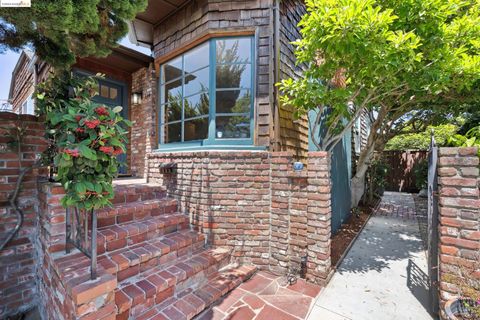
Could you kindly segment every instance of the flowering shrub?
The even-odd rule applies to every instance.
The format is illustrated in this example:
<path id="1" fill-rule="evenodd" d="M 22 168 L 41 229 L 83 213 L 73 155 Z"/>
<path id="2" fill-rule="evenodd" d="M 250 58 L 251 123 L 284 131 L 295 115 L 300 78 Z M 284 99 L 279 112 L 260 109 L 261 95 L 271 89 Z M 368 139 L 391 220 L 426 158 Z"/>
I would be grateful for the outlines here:
<path id="1" fill-rule="evenodd" d="M 117 174 L 120 163 L 116 156 L 126 152 L 127 132 L 124 128 L 131 124 L 120 116 L 121 107 L 112 108 L 94 103 L 91 98 L 97 94 L 96 88 L 99 86 L 93 77 L 80 78 L 65 74 L 51 79 L 39 88 L 37 95 L 39 113 L 45 115 L 48 132 L 48 136 L 52 144 L 47 157 L 54 162 L 58 170 L 57 181 L 61 182 L 66 192 L 65 196 L 62 200 L 62 206 L 67 207 L 75 206 L 81 209 L 97 209 L 111 204 L 114 194 L 112 183 Z"/>

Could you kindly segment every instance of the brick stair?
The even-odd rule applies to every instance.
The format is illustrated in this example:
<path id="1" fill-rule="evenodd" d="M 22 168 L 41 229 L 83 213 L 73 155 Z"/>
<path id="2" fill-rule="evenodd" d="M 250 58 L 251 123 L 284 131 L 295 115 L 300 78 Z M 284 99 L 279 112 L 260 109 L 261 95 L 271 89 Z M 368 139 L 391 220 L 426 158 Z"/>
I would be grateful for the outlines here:
<path id="1" fill-rule="evenodd" d="M 177 202 L 173 199 L 163 198 L 161 199 L 157 199 L 139 200 L 131 202 L 126 202 L 116 203 L 114 207 L 102 209 L 97 212 L 98 222 L 98 226 L 100 228 L 113 225 L 126 223 L 132 221 L 136 221 L 169 213 L 174 213 L 178 211 Z"/>
<path id="2" fill-rule="evenodd" d="M 227 265 L 230 257 L 230 251 L 223 249 L 208 250 L 201 250 L 196 254 L 190 257 L 183 257 L 176 259 L 174 264 L 169 265 L 161 265 L 147 270 L 138 276 L 127 279 L 118 285 L 115 298 L 119 313 L 123 315 L 119 319 L 127 319 L 129 315 L 135 318 L 145 311 L 150 309 L 156 304 L 162 303 L 166 299 L 172 297 L 181 292 L 189 288 L 195 288 L 205 283 L 211 275 L 221 268 Z"/>
<path id="3" fill-rule="evenodd" d="M 167 214 L 157 217 L 148 218 L 142 221 L 133 221 L 129 223 L 112 225 L 113 226 L 103 227 L 98 230 L 98 245 L 97 252 L 100 254 L 116 250 L 124 247 L 133 245 L 165 235 L 174 232 L 187 229 L 189 224 L 187 216 L 179 213 Z"/>
<path id="4" fill-rule="evenodd" d="M 178 212 L 178 204 L 176 200 L 167 198 L 164 190 L 159 186 L 145 184 L 117 185 L 113 208 L 107 208 L 97 212 L 99 227 L 97 235 L 98 269 L 99 278 L 93 283 L 88 283 L 89 259 L 80 253 L 74 253 L 55 260 L 56 270 L 67 292 L 77 304 L 86 305 L 92 290 L 107 297 L 115 295 L 104 302 L 102 307 L 90 314 L 88 318 L 107 319 L 191 319 L 218 299 L 255 273 L 255 267 L 229 265 L 230 259 L 230 251 L 224 248 L 206 249 L 204 235 L 190 230 L 188 216 Z"/>
<path id="5" fill-rule="evenodd" d="M 202 285 L 195 289 L 191 288 L 186 289 L 171 297 L 167 298 L 139 316 L 135 317 L 136 320 L 156 319 L 159 320 L 189 320 L 198 315 L 209 306 L 213 304 L 223 296 L 248 279 L 256 272 L 256 268 L 252 266 L 247 266 L 237 267 L 232 265 L 225 268 L 212 274 Z"/>

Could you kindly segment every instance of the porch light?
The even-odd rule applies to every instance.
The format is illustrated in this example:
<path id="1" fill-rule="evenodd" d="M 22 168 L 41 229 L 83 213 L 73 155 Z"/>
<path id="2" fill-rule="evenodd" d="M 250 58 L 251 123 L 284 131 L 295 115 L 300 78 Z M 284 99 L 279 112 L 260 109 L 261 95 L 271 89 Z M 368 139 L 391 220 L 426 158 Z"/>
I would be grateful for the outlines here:
<path id="1" fill-rule="evenodd" d="M 132 95 L 132 104 L 137 105 L 137 104 L 141 104 L 142 102 L 142 92 L 134 92 Z"/>

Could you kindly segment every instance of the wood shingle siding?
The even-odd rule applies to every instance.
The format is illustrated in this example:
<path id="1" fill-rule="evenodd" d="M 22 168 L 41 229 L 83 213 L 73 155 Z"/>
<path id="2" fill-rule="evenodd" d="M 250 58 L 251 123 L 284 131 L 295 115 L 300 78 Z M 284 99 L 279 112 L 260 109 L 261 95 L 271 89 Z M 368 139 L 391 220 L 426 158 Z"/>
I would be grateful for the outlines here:
<path id="1" fill-rule="evenodd" d="M 255 145 L 269 147 L 272 127 L 273 75 L 273 25 L 272 0 L 227 1 L 223 0 L 199 0 L 191 2 L 159 24 L 154 31 L 154 54 L 157 66 L 160 61 L 165 61 L 179 54 L 186 48 L 199 44 L 210 37 L 230 35 L 243 35 L 247 33 L 255 36 L 256 69 L 255 74 L 255 130 L 254 139 Z"/>
<path id="2" fill-rule="evenodd" d="M 300 78 L 306 65 L 296 65 L 296 61 L 294 51 L 295 49 L 291 42 L 299 39 L 301 35 L 297 26 L 302 17 L 306 12 L 306 8 L 303 1 L 293 0 L 284 0 L 280 2 L 280 73 L 281 79 L 292 78 Z M 283 151 L 291 151 L 299 158 L 304 158 L 308 150 L 308 121 L 306 115 L 296 121 L 293 116 L 294 109 L 292 106 L 280 105 L 280 132 L 281 146 Z"/>

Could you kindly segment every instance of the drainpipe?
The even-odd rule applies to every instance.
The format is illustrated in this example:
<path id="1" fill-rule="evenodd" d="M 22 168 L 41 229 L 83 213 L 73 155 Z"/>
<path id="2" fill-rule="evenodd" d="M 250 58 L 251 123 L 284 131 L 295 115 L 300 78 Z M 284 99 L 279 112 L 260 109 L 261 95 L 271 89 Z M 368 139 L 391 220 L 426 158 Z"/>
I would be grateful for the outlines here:
<path id="1" fill-rule="evenodd" d="M 281 147 L 280 132 L 280 117 L 279 110 L 280 106 L 279 97 L 279 90 L 276 85 L 280 80 L 280 0 L 275 0 L 275 4 L 273 9 L 274 13 L 274 18 L 273 25 L 274 23 L 273 46 L 274 61 L 273 72 L 274 84 L 273 90 L 274 94 L 273 101 L 273 120 L 274 124 L 273 151 L 280 151 Z"/>

